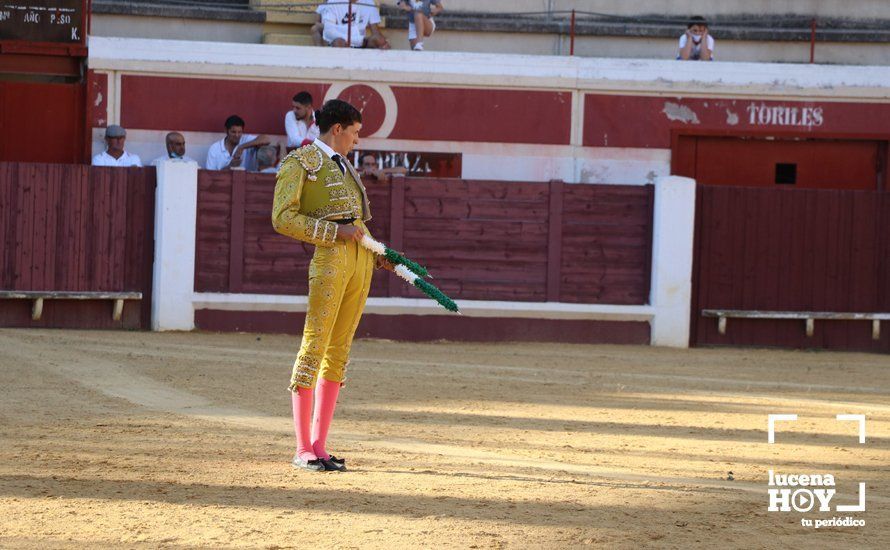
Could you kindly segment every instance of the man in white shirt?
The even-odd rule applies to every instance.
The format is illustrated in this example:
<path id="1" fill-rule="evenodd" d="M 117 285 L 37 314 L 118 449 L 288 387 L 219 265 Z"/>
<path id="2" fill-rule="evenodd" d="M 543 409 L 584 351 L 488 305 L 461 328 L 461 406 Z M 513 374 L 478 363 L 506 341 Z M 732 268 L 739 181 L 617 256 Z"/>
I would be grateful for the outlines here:
<path id="1" fill-rule="evenodd" d="M 243 169 L 255 172 L 257 168 L 255 150 L 258 147 L 269 144 L 271 140 L 265 134 L 260 136 L 244 134 L 245 121 L 237 115 L 232 115 L 225 121 L 226 137 L 210 146 L 207 156 L 206 169 L 210 170 Z"/>
<path id="2" fill-rule="evenodd" d="M 689 21 L 687 31 L 680 37 L 679 46 L 678 60 L 697 60 L 710 61 L 714 60 L 713 54 L 715 47 L 715 42 L 713 38 L 709 33 L 708 24 L 705 18 L 701 16 L 692 16 Z"/>
<path id="3" fill-rule="evenodd" d="M 312 142 L 319 137 L 319 129 L 315 122 L 314 115 L 313 98 L 308 92 L 302 91 L 294 96 L 292 100 L 292 109 L 286 113 L 285 120 L 285 126 L 287 137 L 287 148 L 288 152 L 301 146 Z"/>
<path id="4" fill-rule="evenodd" d="M 92 159 L 92 166 L 128 167 L 133 166 L 142 167 L 141 159 L 137 155 L 129 153 L 124 149 L 126 138 L 126 130 L 122 127 L 118 125 L 111 125 L 106 128 L 105 134 L 106 150 L 96 155 Z"/>
<path id="5" fill-rule="evenodd" d="M 390 45 L 379 29 L 381 20 L 379 9 L 374 5 L 372 0 L 364 0 L 360 3 L 356 0 L 349 0 L 351 7 L 345 3 L 330 3 L 319 6 L 318 11 L 321 19 L 323 44 L 335 47 L 389 49 Z M 365 37 L 368 27 L 372 33 L 370 37 Z M 352 22 L 350 31 L 350 10 Z M 346 43 L 350 37 L 352 42 Z"/>
<path id="6" fill-rule="evenodd" d="M 181 133 L 175 132 L 171 132 L 166 135 L 165 143 L 167 154 L 159 157 L 152 162 L 153 165 L 163 161 L 170 160 L 178 160 L 188 162 L 196 162 L 185 154 L 185 138 Z"/>

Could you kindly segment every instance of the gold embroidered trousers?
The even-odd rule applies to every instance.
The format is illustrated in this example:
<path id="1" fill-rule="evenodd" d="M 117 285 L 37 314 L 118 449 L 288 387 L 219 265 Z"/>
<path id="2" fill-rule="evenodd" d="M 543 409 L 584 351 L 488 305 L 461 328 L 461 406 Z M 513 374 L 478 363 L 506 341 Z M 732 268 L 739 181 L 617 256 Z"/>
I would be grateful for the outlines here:
<path id="1" fill-rule="evenodd" d="M 375 262 L 374 254 L 353 240 L 347 243 L 339 241 L 332 247 L 317 247 L 309 267 L 309 283 L 308 304 L 301 348 L 294 365 L 290 387 L 291 391 L 301 388 L 313 388 L 319 375 L 325 379 L 334 382 L 344 382 L 351 344 L 368 296 Z M 353 223 L 367 231 L 360 220 Z"/>

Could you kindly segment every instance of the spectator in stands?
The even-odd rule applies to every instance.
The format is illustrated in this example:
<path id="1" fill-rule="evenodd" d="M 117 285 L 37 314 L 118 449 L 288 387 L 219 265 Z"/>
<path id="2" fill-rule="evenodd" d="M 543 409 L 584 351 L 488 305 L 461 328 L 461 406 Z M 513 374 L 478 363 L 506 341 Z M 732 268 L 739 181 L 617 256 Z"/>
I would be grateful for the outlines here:
<path id="1" fill-rule="evenodd" d="M 106 150 L 96 155 L 92 158 L 92 166 L 126 167 L 135 166 L 139 167 L 142 166 L 140 156 L 125 151 L 126 131 L 123 127 L 117 125 L 111 125 L 106 128 L 105 133 Z"/>
<path id="2" fill-rule="evenodd" d="M 211 145 L 207 155 L 206 166 L 207 170 L 242 169 L 256 171 L 257 167 L 255 155 L 255 149 L 261 146 L 268 145 L 271 141 L 266 135 L 254 135 L 244 134 L 245 121 L 237 115 L 232 115 L 225 120 L 226 137 Z"/>
<path id="3" fill-rule="evenodd" d="M 263 173 L 269 173 L 276 174 L 278 170 L 277 168 L 278 162 L 278 149 L 274 146 L 268 145 L 257 148 L 257 156 L 258 172 Z"/>
<path id="4" fill-rule="evenodd" d="M 301 91 L 292 98 L 292 109 L 286 113 L 285 120 L 285 126 L 287 137 L 287 147 L 289 151 L 312 142 L 319 137 L 319 130 L 314 119 L 313 97 L 307 91 Z"/>
<path id="5" fill-rule="evenodd" d="M 165 142 L 167 154 L 157 158 L 153 161 L 153 165 L 165 160 L 180 160 L 190 162 L 194 162 L 194 160 L 185 155 L 185 138 L 181 133 L 175 132 L 171 132 L 166 135 Z"/>
<path id="6" fill-rule="evenodd" d="M 408 23 L 408 39 L 412 50 L 421 51 L 424 49 L 424 38 L 433 36 L 432 35 L 437 27 L 433 18 L 444 10 L 441 0 L 399 0 L 398 6 L 407 13 Z"/>
<path id="7" fill-rule="evenodd" d="M 323 33 L 324 25 L 322 19 L 322 17 L 328 7 L 324 3 L 320 3 L 316 8 L 316 20 L 310 30 L 313 40 L 314 46 L 324 46 L 326 45 L 323 39 Z M 338 0 L 327 0 L 327 3 L 335 2 Z"/>
<path id="8" fill-rule="evenodd" d="M 689 19 L 687 30 L 680 38 L 679 45 L 679 53 L 676 59 L 683 60 L 697 60 L 710 61 L 714 60 L 713 54 L 715 47 L 715 42 L 709 33 L 708 24 L 705 18 L 701 16 L 694 16 Z"/>
<path id="9" fill-rule="evenodd" d="M 313 28 L 314 32 L 320 35 L 321 41 L 318 45 L 324 45 L 339 47 L 390 49 L 389 43 L 378 27 L 381 21 L 379 10 L 372 0 L 364 0 L 360 3 L 356 0 L 348 0 L 352 5 L 352 21 L 350 29 L 349 5 L 343 0 L 334 2 L 330 1 L 318 7 L 319 19 Z M 370 37 L 366 36 L 366 30 L 370 28 Z M 351 33 L 351 43 L 347 43 Z"/>
<path id="10" fill-rule="evenodd" d="M 359 168 L 359 174 L 364 178 L 380 180 L 384 180 L 387 175 L 403 175 L 407 174 L 407 169 L 403 167 L 381 168 L 375 153 L 364 153 L 361 158 L 361 162 Z"/>

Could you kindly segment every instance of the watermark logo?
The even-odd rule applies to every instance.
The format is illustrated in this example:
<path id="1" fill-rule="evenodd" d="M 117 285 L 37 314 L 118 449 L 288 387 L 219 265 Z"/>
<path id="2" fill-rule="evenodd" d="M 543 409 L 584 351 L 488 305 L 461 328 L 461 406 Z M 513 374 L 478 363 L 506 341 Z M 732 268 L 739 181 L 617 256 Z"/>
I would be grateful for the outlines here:
<path id="1" fill-rule="evenodd" d="M 866 486 L 862 481 L 858 485 L 858 503 L 854 505 L 844 504 L 832 504 L 837 493 L 834 475 L 813 473 L 801 474 L 784 474 L 769 470 L 768 489 L 769 500 L 768 512 L 790 512 L 807 513 L 815 511 L 820 512 L 864 512 L 866 508 L 865 500 Z M 865 520 L 847 516 L 827 519 L 817 519 L 801 518 L 801 526 L 818 528 L 825 527 L 864 527 Z M 798 420 L 798 414 L 771 414 L 768 418 L 768 444 L 776 444 L 776 422 L 793 422 Z M 864 444 L 866 439 L 865 415 L 849 414 L 837 414 L 836 419 L 840 422 L 858 422 L 860 444 Z"/>

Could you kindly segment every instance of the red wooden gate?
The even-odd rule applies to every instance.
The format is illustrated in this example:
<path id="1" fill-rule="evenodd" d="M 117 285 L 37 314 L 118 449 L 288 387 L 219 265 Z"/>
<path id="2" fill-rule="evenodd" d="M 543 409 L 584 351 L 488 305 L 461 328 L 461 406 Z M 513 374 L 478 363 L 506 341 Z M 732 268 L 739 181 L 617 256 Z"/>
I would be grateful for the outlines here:
<path id="1" fill-rule="evenodd" d="M 110 302 L 106 301 L 50 300 L 45 303 L 42 319 L 31 321 L 31 301 L 19 299 L 0 300 L 0 326 L 86 328 L 150 328 L 155 188 L 155 168 L 99 168 L 87 166 L 0 162 L 0 290 L 59 291 L 132 291 L 144 294 L 141 301 L 126 301 L 120 322 L 112 321 Z"/>
<path id="2" fill-rule="evenodd" d="M 884 322 L 880 340 L 872 340 L 871 323 L 864 321 L 816 321 L 813 337 L 807 337 L 803 320 L 729 319 L 725 336 L 719 333 L 716 319 L 702 317 L 701 310 L 708 309 L 890 313 L 890 193 L 878 191 L 806 190 L 729 187 L 700 185 L 697 190 L 696 254 L 693 280 L 692 343 L 699 345 L 743 345 L 890 351 L 890 323 Z"/>

